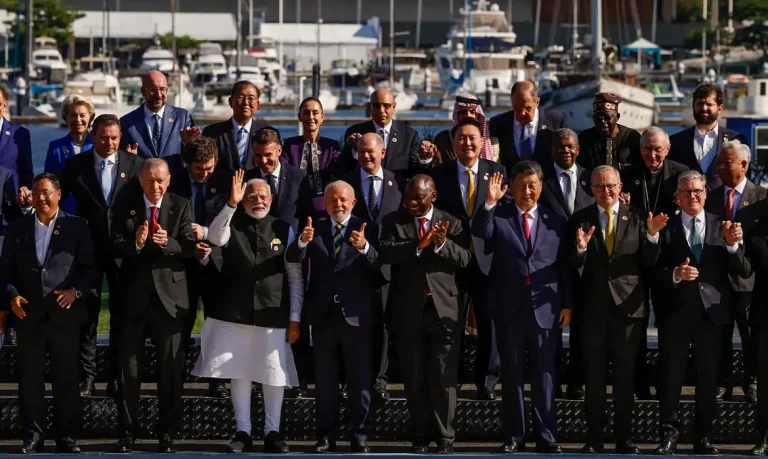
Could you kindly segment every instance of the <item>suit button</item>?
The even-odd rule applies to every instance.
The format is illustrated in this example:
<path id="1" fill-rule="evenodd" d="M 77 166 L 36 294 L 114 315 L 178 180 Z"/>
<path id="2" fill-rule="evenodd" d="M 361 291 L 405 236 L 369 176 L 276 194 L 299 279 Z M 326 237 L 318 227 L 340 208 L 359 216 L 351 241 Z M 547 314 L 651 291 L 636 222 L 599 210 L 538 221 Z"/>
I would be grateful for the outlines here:
<path id="1" fill-rule="evenodd" d="M 700 289 L 703 290 L 704 290 L 704 286 L 701 286 Z"/>
<path id="2" fill-rule="evenodd" d="M 44 268 L 43 267 L 42 272 L 46 272 L 46 269 Z"/>

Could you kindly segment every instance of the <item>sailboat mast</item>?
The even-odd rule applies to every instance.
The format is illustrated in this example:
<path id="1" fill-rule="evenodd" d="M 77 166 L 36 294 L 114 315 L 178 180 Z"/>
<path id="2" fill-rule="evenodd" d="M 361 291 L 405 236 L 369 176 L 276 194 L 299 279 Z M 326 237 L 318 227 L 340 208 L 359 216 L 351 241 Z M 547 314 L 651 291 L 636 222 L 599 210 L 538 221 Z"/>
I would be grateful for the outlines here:
<path id="1" fill-rule="evenodd" d="M 602 55 L 602 9 L 601 0 L 591 0 L 592 26 L 592 36 L 593 40 L 592 47 L 592 59 L 593 69 L 597 76 L 600 76 L 602 69 L 601 57 Z"/>

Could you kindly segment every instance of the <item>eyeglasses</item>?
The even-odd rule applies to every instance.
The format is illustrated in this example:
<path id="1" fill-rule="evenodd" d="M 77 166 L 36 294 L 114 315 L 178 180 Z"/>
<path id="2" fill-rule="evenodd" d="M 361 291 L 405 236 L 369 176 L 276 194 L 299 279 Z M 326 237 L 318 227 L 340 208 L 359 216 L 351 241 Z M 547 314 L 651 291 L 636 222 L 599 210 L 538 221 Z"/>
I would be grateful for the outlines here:
<path id="1" fill-rule="evenodd" d="M 44 191 L 32 191 L 31 193 L 32 197 L 38 198 L 42 197 L 46 198 L 53 194 L 56 190 L 46 190 Z"/>
<path id="2" fill-rule="evenodd" d="M 252 96 L 246 96 L 240 95 L 235 97 L 235 101 L 240 104 L 247 101 L 248 105 L 252 105 L 255 103 L 259 101 L 258 97 Z"/>
<path id="3" fill-rule="evenodd" d="M 150 93 L 157 94 L 167 94 L 168 90 L 168 87 L 149 87 L 145 89 Z"/>
<path id="4" fill-rule="evenodd" d="M 694 189 L 692 190 L 678 190 L 678 194 L 679 192 L 681 196 L 688 197 L 692 195 L 696 197 L 701 197 L 705 191 L 704 189 Z"/>
<path id="5" fill-rule="evenodd" d="M 393 107 L 393 104 L 389 103 L 373 102 L 372 104 L 371 102 L 371 107 L 377 109 L 384 108 L 382 109 L 388 110 Z"/>
<path id="6" fill-rule="evenodd" d="M 611 191 L 619 185 L 620 184 L 608 184 L 594 185 L 595 184 L 591 185 L 598 190 L 601 191 Z"/>

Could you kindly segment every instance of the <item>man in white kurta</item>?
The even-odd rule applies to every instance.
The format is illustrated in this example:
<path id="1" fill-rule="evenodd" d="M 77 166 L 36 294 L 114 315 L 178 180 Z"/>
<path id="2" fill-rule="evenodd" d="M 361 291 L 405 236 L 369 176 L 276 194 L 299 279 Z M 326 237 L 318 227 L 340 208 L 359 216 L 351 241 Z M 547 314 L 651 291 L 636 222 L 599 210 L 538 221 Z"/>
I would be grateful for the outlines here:
<path id="1" fill-rule="evenodd" d="M 231 453 L 249 452 L 252 448 L 250 401 L 252 382 L 262 383 L 265 403 L 264 449 L 266 453 L 288 453 L 289 449 L 279 433 L 284 388 L 298 386 L 298 380 L 290 344 L 298 339 L 304 288 L 300 264 L 285 263 L 284 250 L 296 237 L 290 225 L 268 215 L 272 199 L 269 184 L 259 178 L 242 184 L 243 172 L 238 170 L 233 177 L 232 190 L 227 204 L 209 227 L 209 241 L 222 249 L 209 262 L 215 263 L 218 273 L 216 283 L 219 293 L 215 305 L 206 304 L 208 316 L 203 323 L 201 353 L 192 374 L 201 377 L 231 379 L 231 396 L 234 409 L 237 432 L 227 449 Z M 237 206 L 244 199 L 242 209 Z"/>

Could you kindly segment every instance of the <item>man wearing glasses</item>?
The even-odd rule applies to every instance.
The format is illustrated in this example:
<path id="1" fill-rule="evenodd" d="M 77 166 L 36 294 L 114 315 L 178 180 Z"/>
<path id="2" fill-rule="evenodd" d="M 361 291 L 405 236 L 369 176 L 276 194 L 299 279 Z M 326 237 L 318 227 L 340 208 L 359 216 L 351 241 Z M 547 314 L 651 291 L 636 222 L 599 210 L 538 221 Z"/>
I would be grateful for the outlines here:
<path id="1" fill-rule="evenodd" d="M 603 454 L 603 435 L 607 412 L 606 389 L 609 356 L 613 375 L 614 431 L 617 454 L 638 454 L 639 450 L 633 443 L 631 426 L 634 403 L 634 383 L 635 357 L 645 323 L 644 318 L 648 313 L 648 300 L 642 274 L 655 263 L 659 253 L 659 231 L 665 227 L 668 217 L 661 212 L 655 216 L 624 205 L 618 199 L 622 187 L 618 170 L 604 164 L 593 171 L 591 181 L 596 203 L 575 213 L 571 220 L 573 269 L 582 269 L 583 303 L 581 322 L 585 377 L 585 403 L 588 434 L 582 453 Z"/>
<path id="2" fill-rule="evenodd" d="M 166 104 L 168 93 L 168 83 L 164 74 L 155 70 L 150 70 L 142 79 L 141 93 L 145 102 L 139 107 L 119 119 L 123 134 L 119 148 L 130 152 L 134 152 L 144 159 L 153 158 L 163 158 L 168 162 L 171 173 L 184 167 L 181 155 L 184 143 L 200 135 L 200 129 L 194 126 L 194 122 L 190 113 L 185 109 Z"/>

